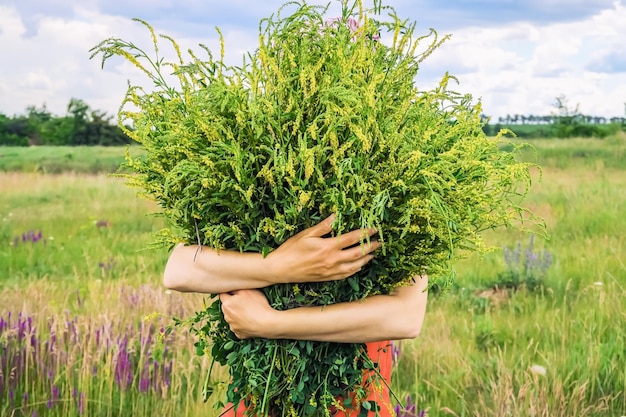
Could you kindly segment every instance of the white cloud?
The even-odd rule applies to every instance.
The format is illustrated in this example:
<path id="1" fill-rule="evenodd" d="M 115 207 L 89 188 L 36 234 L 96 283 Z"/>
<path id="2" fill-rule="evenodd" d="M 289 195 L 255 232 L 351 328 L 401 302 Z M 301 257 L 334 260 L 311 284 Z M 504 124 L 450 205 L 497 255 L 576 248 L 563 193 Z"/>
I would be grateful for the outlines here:
<path id="1" fill-rule="evenodd" d="M 604 0 L 591 4 L 582 0 L 563 6 L 563 0 L 546 0 L 508 6 L 494 1 L 446 2 L 397 0 L 393 2 L 401 16 L 417 20 L 421 27 L 434 20 L 428 19 L 445 8 L 452 12 L 441 16 L 445 26 L 439 33 L 447 33 L 445 27 L 454 29 L 452 38 L 422 64 L 419 81 L 424 89 L 435 85 L 446 70 L 459 77 L 460 85 L 456 89 L 482 99 L 485 113 L 496 117 L 508 114 L 546 114 L 553 110 L 554 98 L 564 93 L 574 103 L 580 103 L 583 113 L 607 116 L 621 116 L 626 95 L 626 51 L 622 45 L 626 35 L 626 7 L 623 0 L 612 3 Z M 214 26 L 224 29 L 228 63 L 240 63 L 242 55 L 256 46 L 258 21 L 279 7 L 283 1 L 249 2 L 238 0 L 227 2 L 187 0 L 181 2 L 136 0 L 118 1 L 84 0 L 77 8 L 60 1 L 15 0 L 12 7 L 0 6 L 0 48 L 5 58 L 0 66 L 0 112 L 7 114 L 23 113 L 28 105 L 40 106 L 45 103 L 53 113 L 63 114 L 71 98 L 82 98 L 93 108 L 114 114 L 125 92 L 127 79 L 144 84 L 144 77 L 136 68 L 120 59 L 112 59 L 101 71 L 99 59 L 89 60 L 89 49 L 107 37 L 117 37 L 149 46 L 149 35 L 143 26 L 131 21 L 130 17 L 143 18 L 178 41 L 183 49 L 191 48 L 200 53 L 197 43 L 204 43 L 217 54 L 220 48 Z M 535 17 L 539 10 L 553 12 L 559 8 L 570 9 L 564 16 Z M 498 21 L 497 16 L 505 16 L 508 20 Z"/>
<path id="2" fill-rule="evenodd" d="M 594 115 L 621 116 L 626 98 L 626 86 L 623 75 L 610 73 L 623 70 L 626 65 L 626 53 L 621 40 L 626 38 L 626 8 L 615 2 L 613 7 L 585 20 L 541 25 L 524 22 L 510 23 L 501 27 L 471 27 L 457 30 L 449 43 L 442 48 L 424 67 L 433 84 L 436 70 L 449 70 L 459 76 L 461 90 L 482 99 L 484 112 L 496 119 L 507 114 L 549 114 L 555 110 L 555 97 L 565 94 L 574 103 L 579 103 L 581 112 Z"/>

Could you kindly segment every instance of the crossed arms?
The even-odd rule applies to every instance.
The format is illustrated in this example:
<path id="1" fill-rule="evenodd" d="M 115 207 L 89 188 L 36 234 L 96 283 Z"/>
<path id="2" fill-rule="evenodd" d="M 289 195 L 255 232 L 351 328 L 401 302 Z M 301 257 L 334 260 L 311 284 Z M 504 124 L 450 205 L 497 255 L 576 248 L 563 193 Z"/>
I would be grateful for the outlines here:
<path id="1" fill-rule="evenodd" d="M 376 235 L 376 229 L 356 230 L 337 237 L 328 237 L 334 217 L 331 216 L 318 224 L 303 231 L 289 239 L 264 258 L 260 253 L 243 253 L 235 251 L 218 251 L 205 247 L 178 245 L 171 253 L 164 272 L 164 285 L 170 289 L 185 292 L 220 294 L 223 313 L 233 332 L 240 338 L 276 338 L 354 343 L 415 338 L 420 332 L 426 311 L 428 278 L 416 276 L 412 285 L 397 288 L 392 294 L 371 296 L 361 301 L 339 303 L 323 307 L 301 307 L 283 311 L 273 309 L 259 289 L 277 283 L 319 282 L 344 279 L 356 273 L 372 259 L 381 244 L 373 239 L 366 246 L 357 245 L 363 237 Z"/>

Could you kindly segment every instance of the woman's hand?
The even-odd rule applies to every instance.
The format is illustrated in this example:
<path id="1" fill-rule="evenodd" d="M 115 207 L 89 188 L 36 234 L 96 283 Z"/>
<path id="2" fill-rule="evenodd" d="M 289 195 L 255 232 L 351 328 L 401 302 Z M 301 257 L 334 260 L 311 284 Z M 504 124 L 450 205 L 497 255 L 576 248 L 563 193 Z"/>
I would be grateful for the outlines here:
<path id="1" fill-rule="evenodd" d="M 228 293 L 224 293 L 220 295 L 224 317 L 228 323 L 232 332 L 240 339 L 245 339 L 255 337 L 262 337 L 266 332 L 264 329 L 271 325 L 271 321 L 277 311 L 272 309 L 265 295 L 260 290 L 236 290 Z"/>
<path id="2" fill-rule="evenodd" d="M 224 317 L 237 337 L 241 339 L 253 338 L 286 339 L 324 341 L 343 343 L 356 343 L 385 340 L 410 339 L 417 337 L 420 332 L 425 316 L 428 293 L 428 278 L 416 276 L 411 285 L 401 286 L 388 295 L 375 295 L 360 301 L 338 303 L 322 307 L 301 307 L 280 311 L 273 309 L 262 292 L 257 290 L 240 290 L 220 295 Z"/>
<path id="3" fill-rule="evenodd" d="M 361 241 L 376 234 L 376 229 L 356 230 L 334 237 L 325 237 L 331 232 L 334 216 L 330 216 L 316 225 L 308 228 L 287 240 L 278 248 L 265 257 L 260 253 L 225 250 L 218 251 L 205 246 L 178 244 L 171 253 L 164 272 L 164 285 L 168 288 L 183 292 L 224 293 L 235 290 L 261 288 L 278 283 L 321 282 L 346 278 L 357 272 L 374 257 L 372 253 L 382 245 L 373 239 L 360 246 Z"/>
<path id="4" fill-rule="evenodd" d="M 324 237 L 332 231 L 332 224 L 335 217 L 331 215 L 320 223 L 301 232 L 287 240 L 277 249 L 268 255 L 276 275 L 276 281 L 282 283 L 319 282 L 343 279 L 353 275 L 357 272 L 375 256 L 371 253 L 382 246 L 379 242 L 374 240 L 366 241 L 361 245 L 361 241 L 366 240 L 377 233 L 376 229 L 355 230 L 336 237 Z"/>

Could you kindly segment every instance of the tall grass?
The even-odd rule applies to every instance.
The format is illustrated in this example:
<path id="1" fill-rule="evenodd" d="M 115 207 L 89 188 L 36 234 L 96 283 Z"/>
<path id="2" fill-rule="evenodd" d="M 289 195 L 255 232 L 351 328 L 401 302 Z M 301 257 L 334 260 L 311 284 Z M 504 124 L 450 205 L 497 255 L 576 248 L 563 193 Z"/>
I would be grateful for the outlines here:
<path id="1" fill-rule="evenodd" d="M 207 361 L 195 356 L 192 337 L 181 330 L 166 334 L 165 329 L 170 323 L 169 317 L 189 314 L 196 307 L 179 295 L 166 293 L 162 288 L 149 285 L 138 287 L 96 280 L 84 291 L 59 288 L 52 282 L 45 280 L 21 288 L 31 297 L 4 305 L 0 320 L 0 416 L 107 416 L 200 415 L 210 407 L 198 401 L 203 383 L 201 376 L 207 369 Z M 3 300 L 19 300 L 17 290 L 5 289 L 0 294 Z"/>
<path id="2" fill-rule="evenodd" d="M 487 416 L 620 416 L 626 414 L 626 241 L 623 232 L 626 228 L 626 168 L 611 168 L 602 158 L 586 163 L 557 154 L 552 162 L 544 164 L 542 181 L 535 183 L 527 204 L 546 219 L 548 240 L 535 240 L 535 247 L 552 253 L 553 262 L 536 288 L 508 289 L 501 276 L 509 269 L 502 252 L 498 251 L 481 258 L 471 257 L 458 264 L 458 286 L 445 296 L 432 298 L 422 335 L 415 342 L 404 343 L 393 386 L 403 395 L 408 395 L 423 409 L 430 409 L 430 415 Z M 523 234 L 499 231 L 486 235 L 489 241 L 501 246 L 526 245 L 529 238 Z M 538 143 L 538 160 L 545 160 L 545 149 Z M 549 147 L 566 146 L 561 143 L 546 142 Z M 596 141 L 594 147 L 613 145 Z M 605 149 L 598 154 L 608 155 Z"/>
<path id="3" fill-rule="evenodd" d="M 394 385 L 400 393 L 411 395 L 422 408 L 430 408 L 432 415 L 487 416 L 594 416 L 622 415 L 625 409 L 624 394 L 626 387 L 625 360 L 626 344 L 624 312 L 625 291 L 613 282 L 600 286 L 592 284 L 582 290 L 562 298 L 519 292 L 497 305 L 492 304 L 487 311 L 482 311 L 463 298 L 478 297 L 473 294 L 451 296 L 433 303 L 423 332 L 418 341 L 401 345 L 403 351 L 395 375 Z"/>
<path id="4" fill-rule="evenodd" d="M 433 293 L 421 337 L 400 343 L 400 354 L 393 377 L 393 389 L 400 399 L 410 398 L 413 410 L 402 415 L 455 416 L 572 416 L 597 417 L 626 415 L 626 242 L 622 232 L 626 229 L 626 159 L 621 157 L 626 141 L 618 136 L 609 140 L 533 141 L 543 173 L 529 194 L 528 205 L 546 219 L 548 240 L 535 238 L 533 251 L 528 251 L 529 235 L 498 230 L 485 236 L 492 245 L 513 248 L 520 244 L 522 258 L 545 251 L 551 254 L 551 265 L 531 282 L 528 273 L 515 269 L 501 250 L 457 263 L 458 283 L 445 296 Z M 143 250 L 163 224 L 163 219 L 148 215 L 157 209 L 152 203 L 140 198 L 120 180 L 104 175 L 0 173 L 0 415 L 5 416 L 96 416 L 219 415 L 200 399 L 207 363 L 194 354 L 193 338 L 179 328 L 167 336 L 160 337 L 171 316 L 186 317 L 202 307 L 203 296 L 165 292 L 160 283 L 167 250 Z M 584 147 L 597 150 L 587 156 L 572 156 L 573 149 Z"/>
<path id="5" fill-rule="evenodd" d="M 6 173 L 0 175 L 3 192 L 0 211 L 0 416 L 108 416 L 197 415 L 211 413 L 211 404 L 204 404 L 200 399 L 208 364 L 195 354 L 194 339 L 179 327 L 166 336 L 165 329 L 172 324 L 172 316 L 186 318 L 203 305 L 203 297 L 168 292 L 161 286 L 161 276 L 167 254 L 166 250 L 144 250 L 163 223 L 162 219 L 148 215 L 157 209 L 152 203 L 138 197 L 118 179 L 101 175 L 53 175 Z"/>
<path id="6" fill-rule="evenodd" d="M 0 286 L 23 282 L 33 278 L 49 277 L 57 281 L 64 280 L 83 281 L 96 278 L 107 279 L 123 276 L 153 276 L 161 273 L 167 255 L 166 251 L 154 252 L 142 252 L 152 237 L 163 225 L 162 219 L 149 215 L 157 210 L 152 203 L 136 196 L 136 191 L 125 186 L 122 181 L 105 175 L 89 176 L 72 174 L 54 175 L 7 173 L 0 174 L 3 195 L 0 204 Z"/>
<path id="7" fill-rule="evenodd" d="M 527 158 L 531 159 L 537 156 L 537 161 L 541 166 L 561 169 L 594 168 L 626 169 L 626 132 L 622 131 L 602 139 L 581 138 L 563 139 L 537 139 L 526 141 L 540 151 L 536 154 L 531 151 L 527 152 Z M 515 143 L 521 143 L 521 140 L 514 140 Z"/>

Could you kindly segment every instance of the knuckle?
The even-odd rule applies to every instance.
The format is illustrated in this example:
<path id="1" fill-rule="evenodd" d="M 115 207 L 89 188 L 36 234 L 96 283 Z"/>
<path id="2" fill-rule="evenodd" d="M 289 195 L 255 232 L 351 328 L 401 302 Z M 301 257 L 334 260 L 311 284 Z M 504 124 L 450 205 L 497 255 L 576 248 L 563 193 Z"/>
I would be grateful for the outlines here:
<path id="1" fill-rule="evenodd" d="M 360 268 L 357 263 L 348 263 L 350 264 L 345 264 L 342 268 L 342 273 L 344 276 L 344 278 L 352 275 L 360 269 Z"/>
<path id="2" fill-rule="evenodd" d="M 335 268 L 336 262 L 333 257 L 329 256 L 325 256 L 327 257 L 323 258 L 322 265 L 323 270 L 327 272 L 332 272 Z"/>
<path id="3" fill-rule="evenodd" d="M 345 278 L 352 276 L 357 273 L 362 269 L 360 266 L 355 265 L 351 267 L 346 274 Z"/>

